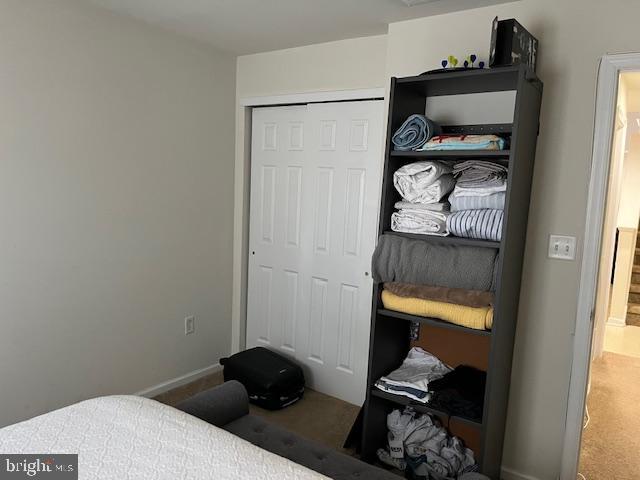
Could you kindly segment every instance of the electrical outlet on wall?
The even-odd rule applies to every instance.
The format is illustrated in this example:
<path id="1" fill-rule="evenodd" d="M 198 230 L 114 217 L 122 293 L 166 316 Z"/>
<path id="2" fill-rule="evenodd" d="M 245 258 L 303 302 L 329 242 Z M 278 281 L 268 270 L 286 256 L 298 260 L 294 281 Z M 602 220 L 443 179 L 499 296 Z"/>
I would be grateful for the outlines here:
<path id="1" fill-rule="evenodd" d="M 189 316 L 184 319 L 185 335 L 189 335 L 194 333 L 195 331 L 195 316 Z"/>

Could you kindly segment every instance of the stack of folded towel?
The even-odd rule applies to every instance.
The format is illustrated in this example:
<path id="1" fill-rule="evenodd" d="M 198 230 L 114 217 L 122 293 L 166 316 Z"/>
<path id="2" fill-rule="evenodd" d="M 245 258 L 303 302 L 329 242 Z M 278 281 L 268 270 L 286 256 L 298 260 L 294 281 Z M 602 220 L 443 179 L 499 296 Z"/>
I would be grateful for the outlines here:
<path id="1" fill-rule="evenodd" d="M 422 285 L 389 282 L 384 284 L 381 298 L 383 305 L 386 309 L 423 317 L 435 318 L 443 321 L 472 329 L 483 330 L 492 328 L 494 311 L 493 307 L 494 297 L 491 292 Z"/>
<path id="2" fill-rule="evenodd" d="M 405 121 L 395 133 L 392 138 L 392 142 L 395 150 L 402 151 L 408 151 L 417 150 L 435 135 L 440 134 L 440 127 L 425 116 L 420 114 L 415 114 L 408 117 Z"/>
<path id="3" fill-rule="evenodd" d="M 449 210 L 449 203 L 441 201 L 454 189 L 455 180 L 450 166 L 438 161 L 422 161 L 406 165 L 397 170 L 393 175 L 394 186 L 403 199 L 396 203 L 395 208 L 399 210 L 392 214 L 391 227 L 393 231 L 444 236 L 449 234 L 446 227 Z"/>
<path id="4" fill-rule="evenodd" d="M 405 238 L 392 234 L 382 234 L 372 256 L 372 279 L 377 283 L 398 282 L 445 287 L 470 290 L 495 291 L 498 256 L 496 249 L 480 247 L 441 244 Z"/>
<path id="5" fill-rule="evenodd" d="M 440 151 L 463 150 L 501 150 L 505 148 L 505 140 L 501 137 L 494 135 L 436 135 L 431 138 L 422 146 L 417 150 L 424 151 Z"/>
<path id="6" fill-rule="evenodd" d="M 505 199 L 505 194 L 507 186 L 507 168 L 499 164 L 483 161 L 471 160 L 456 164 L 453 168 L 453 173 L 456 178 L 456 185 L 449 197 L 452 213 L 447 219 L 447 228 L 454 235 L 462 237 L 497 241 L 501 241 Z"/>

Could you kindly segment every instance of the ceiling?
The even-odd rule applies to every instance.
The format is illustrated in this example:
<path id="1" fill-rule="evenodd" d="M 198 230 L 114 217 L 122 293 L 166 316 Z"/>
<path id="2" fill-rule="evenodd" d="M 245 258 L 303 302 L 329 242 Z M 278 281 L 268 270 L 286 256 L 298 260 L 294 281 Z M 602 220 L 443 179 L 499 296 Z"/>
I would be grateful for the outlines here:
<path id="1" fill-rule="evenodd" d="M 221 50 L 238 55 L 261 52 L 336 40 L 386 33 L 388 24 L 393 22 L 513 1 L 509 0 L 428 0 L 423 4 L 409 7 L 401 0 L 85 0 L 117 13 L 127 15 L 207 43 Z"/>

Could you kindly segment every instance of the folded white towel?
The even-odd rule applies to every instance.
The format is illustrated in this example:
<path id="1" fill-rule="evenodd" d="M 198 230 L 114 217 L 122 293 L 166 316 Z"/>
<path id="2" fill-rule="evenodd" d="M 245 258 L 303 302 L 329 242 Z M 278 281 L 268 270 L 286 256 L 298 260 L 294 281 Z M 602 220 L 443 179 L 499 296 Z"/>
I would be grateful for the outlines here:
<path id="1" fill-rule="evenodd" d="M 395 203 L 394 207 L 399 210 L 402 209 L 410 209 L 419 210 L 436 211 L 447 212 L 450 210 L 450 206 L 449 202 L 427 203 L 415 203 L 403 201 L 399 201 Z"/>
<path id="2" fill-rule="evenodd" d="M 438 202 L 448 193 L 452 190 L 455 184 L 455 180 L 451 174 L 452 168 L 448 165 L 444 163 L 435 161 L 423 161 L 409 164 L 402 167 L 395 172 L 393 178 L 394 186 L 405 201 L 416 203 L 434 203 Z"/>
<path id="3" fill-rule="evenodd" d="M 438 203 L 453 190 L 456 182 L 452 174 L 444 174 L 429 185 L 416 184 L 408 188 L 404 188 L 402 192 L 398 189 L 402 196 L 404 201 L 411 203 L 420 203 L 424 204 L 433 203 Z"/>
<path id="4" fill-rule="evenodd" d="M 391 230 L 398 232 L 444 236 L 450 235 L 447 229 L 447 218 L 450 212 L 441 212 L 417 209 L 402 209 L 392 214 L 391 221 Z"/>

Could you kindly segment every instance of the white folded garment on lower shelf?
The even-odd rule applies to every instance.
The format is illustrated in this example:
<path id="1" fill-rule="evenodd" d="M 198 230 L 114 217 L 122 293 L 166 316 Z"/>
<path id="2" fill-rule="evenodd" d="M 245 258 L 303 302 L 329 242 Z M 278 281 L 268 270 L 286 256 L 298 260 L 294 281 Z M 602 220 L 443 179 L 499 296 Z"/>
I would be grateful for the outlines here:
<path id="1" fill-rule="evenodd" d="M 445 201 L 436 203 L 416 203 L 405 201 L 399 201 L 395 203 L 394 207 L 399 210 L 403 209 L 407 209 L 424 210 L 431 211 L 448 212 L 450 209 L 450 203 Z"/>
<path id="2" fill-rule="evenodd" d="M 375 385 L 381 390 L 415 399 L 422 402 L 426 402 L 426 398 L 422 398 L 421 392 L 429 392 L 429 382 L 439 379 L 452 370 L 435 356 L 419 347 L 413 347 L 410 351 L 400 367 L 386 376 L 381 377 Z"/>
<path id="3" fill-rule="evenodd" d="M 394 186 L 403 199 L 408 202 L 431 203 L 437 203 L 452 190 L 455 184 L 455 179 L 451 173 L 452 169 L 450 166 L 442 162 L 434 161 L 422 161 L 405 165 L 394 172 L 393 177 Z"/>
<path id="4" fill-rule="evenodd" d="M 450 233 L 447 229 L 447 221 L 448 213 L 416 209 L 404 209 L 393 213 L 391 219 L 391 230 L 398 232 L 433 235 L 442 236 L 446 236 Z"/>

